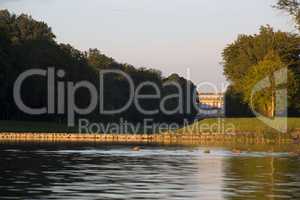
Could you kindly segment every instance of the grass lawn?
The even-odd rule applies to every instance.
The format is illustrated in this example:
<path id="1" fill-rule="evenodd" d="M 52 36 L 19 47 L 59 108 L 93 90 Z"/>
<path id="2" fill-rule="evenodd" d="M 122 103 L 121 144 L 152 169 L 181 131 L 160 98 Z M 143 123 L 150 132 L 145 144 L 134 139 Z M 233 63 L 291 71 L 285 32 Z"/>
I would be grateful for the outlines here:
<path id="1" fill-rule="evenodd" d="M 75 132 L 79 131 L 75 128 L 70 128 L 65 125 L 48 122 L 42 122 L 22 121 L 0 121 L 0 132 L 29 132 L 52 133 Z"/>
<path id="2" fill-rule="evenodd" d="M 220 119 L 207 119 L 196 122 L 188 126 L 182 128 L 175 132 L 180 133 L 192 133 L 215 132 L 248 132 L 257 133 L 276 132 L 276 130 L 268 126 L 261 121 L 255 118 L 224 118 Z M 0 121 L 0 132 L 34 132 L 57 133 L 62 133 L 66 132 L 73 133 L 79 132 L 77 128 L 70 128 L 65 125 L 48 122 L 39 122 L 7 121 Z M 300 118 L 288 118 L 288 132 L 294 131 L 296 129 L 300 129 Z"/>
<path id="3" fill-rule="evenodd" d="M 177 132 L 180 133 L 184 133 L 188 132 L 192 133 L 215 132 L 247 132 L 260 133 L 273 132 L 277 132 L 275 129 L 270 127 L 258 119 L 256 118 L 222 118 L 220 119 L 205 119 L 178 130 Z M 287 123 L 287 128 L 288 132 L 294 131 L 296 129 L 300 129 L 300 118 L 288 118 Z M 286 118 L 277 118 L 281 120 L 286 122 Z M 276 123 L 277 126 L 280 123 Z"/>

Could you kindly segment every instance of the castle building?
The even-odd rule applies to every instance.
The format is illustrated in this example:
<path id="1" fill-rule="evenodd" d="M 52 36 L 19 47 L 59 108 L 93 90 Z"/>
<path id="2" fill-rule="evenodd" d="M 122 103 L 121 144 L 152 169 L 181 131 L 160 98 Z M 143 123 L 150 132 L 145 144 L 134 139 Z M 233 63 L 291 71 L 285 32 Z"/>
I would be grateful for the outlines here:
<path id="1" fill-rule="evenodd" d="M 223 116 L 225 111 L 224 97 L 224 93 L 200 93 L 198 94 L 199 100 L 199 115 L 205 116 L 209 116 L 214 117 Z"/>

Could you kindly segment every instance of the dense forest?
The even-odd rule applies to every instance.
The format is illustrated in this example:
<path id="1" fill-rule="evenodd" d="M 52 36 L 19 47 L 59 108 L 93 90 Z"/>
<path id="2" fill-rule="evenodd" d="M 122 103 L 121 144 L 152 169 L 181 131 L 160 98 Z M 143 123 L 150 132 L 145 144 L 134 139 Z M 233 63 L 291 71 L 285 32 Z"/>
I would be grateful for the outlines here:
<path id="1" fill-rule="evenodd" d="M 174 73 L 168 77 L 163 77 L 160 71 L 146 68 L 137 68 L 128 64 L 122 64 L 103 54 L 97 49 L 90 49 L 86 52 L 82 52 L 67 44 L 60 44 L 56 41 L 55 36 L 51 29 L 46 23 L 34 20 L 29 16 L 24 14 L 18 15 L 12 14 L 6 10 L 1 10 L 0 16 L 0 120 L 33 120 L 50 121 L 60 123 L 66 123 L 66 112 L 59 114 L 29 115 L 19 110 L 14 101 L 13 96 L 13 85 L 18 76 L 23 72 L 29 69 L 45 69 L 49 67 L 54 67 L 55 71 L 64 70 L 66 75 L 58 81 L 71 81 L 75 83 L 82 81 L 88 81 L 94 85 L 100 91 L 99 80 L 99 71 L 106 69 L 117 69 L 123 71 L 131 77 L 135 86 L 146 81 L 150 81 L 159 86 L 162 94 L 160 99 L 144 99 L 141 104 L 144 110 L 158 109 L 162 98 L 165 96 L 179 93 L 178 89 L 171 85 L 163 87 L 163 84 L 171 81 L 179 84 L 184 92 L 180 96 L 184 95 L 182 103 L 176 98 L 170 98 L 166 103 L 168 109 L 173 109 L 180 105 L 184 108 L 183 112 L 176 112 L 167 114 L 160 111 L 158 113 L 146 115 L 138 111 L 134 105 L 130 106 L 127 110 L 121 113 L 112 115 L 103 114 L 97 109 L 93 112 L 83 116 L 76 115 L 76 118 L 83 117 L 99 122 L 109 122 L 118 121 L 121 117 L 130 122 L 139 122 L 146 118 L 150 118 L 157 122 L 171 122 L 182 123 L 185 119 L 189 120 L 193 120 L 197 112 L 194 105 L 191 111 L 187 110 L 187 105 L 193 105 L 198 100 L 192 97 L 196 92 L 196 87 L 192 82 Z M 103 84 L 103 99 L 105 109 L 117 109 L 126 103 L 129 97 L 129 86 L 124 77 L 117 74 L 111 74 L 105 77 Z M 33 108 L 38 108 L 46 106 L 47 102 L 47 78 L 43 77 L 32 77 L 24 82 L 22 86 L 22 100 L 29 106 Z M 76 94 L 75 101 L 77 106 L 83 108 L 89 104 L 91 98 L 88 91 L 81 89 Z M 145 95 L 156 92 L 150 87 L 143 87 L 141 93 Z M 185 98 L 189 94 L 191 98 Z M 69 103 L 65 100 L 64 104 Z"/>

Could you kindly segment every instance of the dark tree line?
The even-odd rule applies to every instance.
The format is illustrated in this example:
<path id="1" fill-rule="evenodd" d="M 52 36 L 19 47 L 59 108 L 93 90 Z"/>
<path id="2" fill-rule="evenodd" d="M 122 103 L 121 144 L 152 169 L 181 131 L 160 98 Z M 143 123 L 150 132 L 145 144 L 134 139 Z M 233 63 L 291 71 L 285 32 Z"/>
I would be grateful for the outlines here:
<path id="1" fill-rule="evenodd" d="M 58 81 L 71 81 L 75 83 L 81 81 L 89 81 L 95 85 L 99 93 L 99 71 L 107 69 L 118 69 L 128 74 L 133 80 L 135 87 L 141 83 L 149 80 L 159 86 L 162 96 L 160 99 L 149 99 L 141 100 L 142 109 L 148 110 L 158 108 L 159 112 L 152 115 L 146 115 L 138 111 L 136 107 L 132 105 L 123 113 L 112 115 L 106 115 L 99 113 L 98 109 L 83 117 L 99 122 L 107 122 L 118 121 L 121 117 L 130 122 L 139 122 L 146 118 L 150 118 L 157 122 L 173 122 L 182 123 L 184 119 L 193 120 L 196 113 L 192 96 L 196 91 L 195 85 L 189 81 L 175 74 L 168 77 L 162 77 L 161 72 L 153 69 L 143 68 L 137 68 L 131 65 L 119 63 L 112 58 L 106 56 L 97 49 L 90 49 L 86 52 L 82 52 L 74 48 L 68 44 L 58 44 L 51 29 L 46 23 L 34 20 L 30 16 L 22 14 L 18 16 L 13 14 L 6 10 L 0 11 L 0 120 L 33 120 L 52 121 L 60 123 L 66 122 L 67 114 L 47 114 L 35 116 L 26 114 L 19 110 L 15 104 L 13 97 L 13 86 L 16 79 L 21 73 L 29 69 L 37 68 L 46 69 L 49 67 L 54 67 L 56 72 L 61 69 L 65 71 L 65 76 Z M 104 84 L 104 107 L 107 109 L 119 108 L 126 103 L 129 97 L 129 86 L 124 77 L 116 74 L 105 75 Z M 44 77 L 32 77 L 24 82 L 22 89 L 22 99 L 28 105 L 34 108 L 39 108 L 47 105 L 47 79 Z M 183 90 L 183 95 L 190 94 L 189 103 L 186 97 L 180 102 L 175 98 L 167 100 L 167 106 L 170 108 L 176 108 L 179 104 L 183 103 L 184 113 L 178 112 L 170 114 L 163 113 L 159 108 L 160 102 L 164 96 L 178 93 L 177 89 L 171 86 L 163 87 L 163 84 L 169 81 L 174 81 L 181 85 Z M 75 101 L 78 106 L 83 108 L 89 104 L 90 100 L 89 91 L 82 89 L 76 93 Z M 151 87 L 144 87 L 140 90 L 142 94 L 154 94 L 155 90 Z M 187 105 L 191 105 L 191 112 L 188 112 Z M 68 102 L 64 101 L 65 107 L 67 107 Z M 77 115 L 76 118 L 84 116 Z"/>

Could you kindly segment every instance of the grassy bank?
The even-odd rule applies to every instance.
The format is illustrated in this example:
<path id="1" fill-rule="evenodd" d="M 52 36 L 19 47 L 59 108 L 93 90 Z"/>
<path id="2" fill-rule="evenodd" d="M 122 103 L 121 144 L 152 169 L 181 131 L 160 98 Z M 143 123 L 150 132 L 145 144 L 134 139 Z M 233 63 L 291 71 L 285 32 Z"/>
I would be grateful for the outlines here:
<path id="1" fill-rule="evenodd" d="M 272 128 L 260 120 L 256 118 L 223 118 L 219 119 L 206 119 L 192 124 L 184 127 L 178 130 L 177 133 L 183 134 L 186 133 L 195 133 L 193 134 L 202 133 L 253 133 L 257 134 L 278 133 L 278 130 Z M 287 118 L 289 119 L 283 118 L 279 118 L 284 122 L 283 120 L 287 121 L 287 133 L 298 132 L 300 129 L 300 118 Z"/>
<path id="2" fill-rule="evenodd" d="M 207 119 L 196 122 L 188 126 L 184 126 L 184 127 L 176 131 L 175 133 L 196 133 L 194 134 L 203 133 L 222 133 L 243 132 L 262 133 L 273 132 L 277 132 L 277 131 L 256 118 L 223 118 L 219 119 Z M 0 132 L 34 133 L 46 133 L 44 132 L 53 133 L 76 133 L 79 131 L 76 127 L 71 128 L 66 126 L 66 125 L 48 122 L 18 121 L 0 121 Z M 288 124 L 288 132 L 294 132 L 300 129 L 300 118 L 288 118 L 287 122 Z"/>
<path id="3" fill-rule="evenodd" d="M 3 132 L 7 132 L 26 133 L 74 133 L 78 132 L 76 128 L 70 128 L 65 125 L 61 124 L 47 122 L 43 122 L 23 121 L 0 121 L 0 133 Z"/>
<path id="4" fill-rule="evenodd" d="M 300 142 L 300 141 L 295 141 L 295 135 L 300 135 L 300 118 L 288 118 L 288 133 L 280 133 L 274 129 L 271 128 L 259 120 L 254 118 L 226 118 L 224 119 L 208 119 L 200 121 L 184 127 L 174 132 L 151 134 L 143 134 L 135 135 L 126 133 L 122 134 L 78 134 L 76 128 L 69 128 L 66 126 L 53 123 L 37 122 L 0 121 L 0 140 L 8 140 L 13 141 L 17 140 L 34 141 L 62 141 L 66 142 L 71 141 L 79 142 L 83 141 L 110 142 L 147 142 L 164 143 L 207 142 L 233 142 L 255 144 L 260 144 L 291 143 Z"/>

